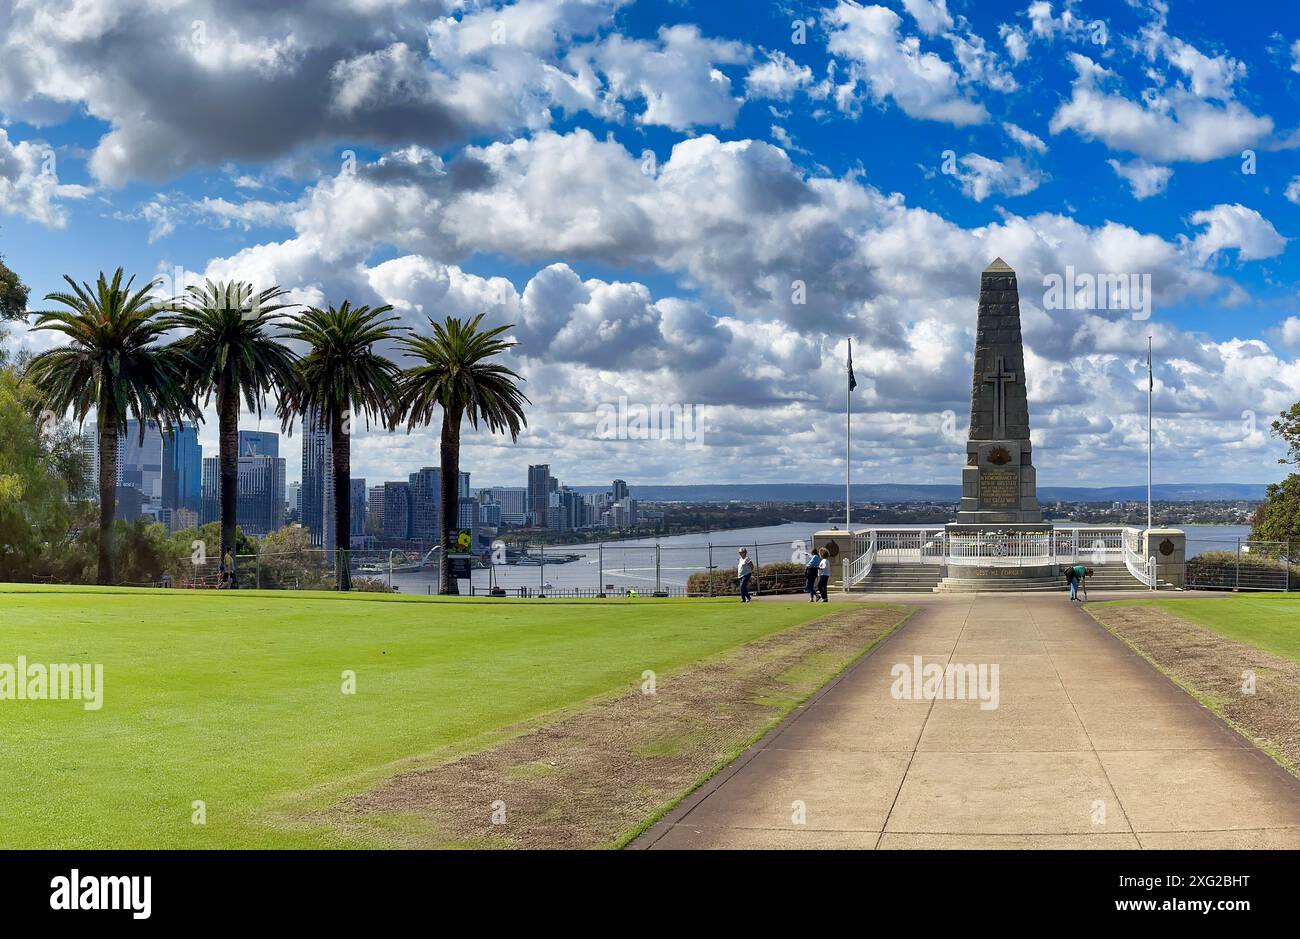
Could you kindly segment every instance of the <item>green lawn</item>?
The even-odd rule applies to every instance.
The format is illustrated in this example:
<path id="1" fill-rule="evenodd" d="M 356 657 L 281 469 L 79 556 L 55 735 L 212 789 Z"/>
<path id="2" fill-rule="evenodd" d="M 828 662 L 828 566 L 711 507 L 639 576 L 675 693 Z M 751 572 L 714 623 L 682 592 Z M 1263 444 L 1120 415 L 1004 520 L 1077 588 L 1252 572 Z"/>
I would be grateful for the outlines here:
<path id="1" fill-rule="evenodd" d="M 1200 624 L 1228 638 L 1249 644 L 1263 650 L 1300 663 L 1300 594 L 1290 593 L 1249 594 L 1243 593 L 1215 599 L 1192 598 L 1145 601 L 1120 601 L 1125 605 L 1153 605 L 1181 618 Z"/>
<path id="2" fill-rule="evenodd" d="M 741 604 L 733 600 L 521 601 L 242 591 L 234 593 L 79 588 L 0 587 L 0 663 L 103 663 L 103 709 L 87 712 L 79 702 L 0 700 L 0 847 L 17 848 L 347 846 L 346 837 L 328 829 L 274 824 L 273 813 L 364 788 L 397 769 L 393 762 L 467 744 L 478 735 L 639 682 L 646 668 L 662 673 L 825 613 L 824 608 L 802 603 Z M 206 802 L 207 825 L 191 824 L 191 803 Z M 342 694 L 342 672 L 356 671 L 357 694 Z"/>

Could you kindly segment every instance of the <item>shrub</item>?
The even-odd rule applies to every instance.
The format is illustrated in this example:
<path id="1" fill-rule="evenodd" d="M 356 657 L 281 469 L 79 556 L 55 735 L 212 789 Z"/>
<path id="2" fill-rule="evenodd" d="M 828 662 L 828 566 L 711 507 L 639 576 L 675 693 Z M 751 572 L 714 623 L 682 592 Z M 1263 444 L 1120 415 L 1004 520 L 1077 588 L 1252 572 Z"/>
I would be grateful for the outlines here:
<path id="1" fill-rule="evenodd" d="M 804 586 L 804 564 L 791 562 L 779 562 L 759 566 L 751 583 L 751 593 L 782 594 L 803 592 Z M 689 575 L 686 592 L 691 596 L 739 596 L 739 584 L 734 568 L 697 572 Z"/>
<path id="2" fill-rule="evenodd" d="M 1186 561 L 1186 578 L 1189 586 L 1216 589 L 1231 589 L 1239 584 L 1243 586 L 1260 586 L 1260 575 L 1268 575 L 1270 584 L 1273 579 L 1282 577 L 1288 570 L 1292 583 L 1300 579 L 1300 565 L 1289 565 L 1281 559 L 1264 557 L 1254 553 L 1239 555 L 1232 551 L 1210 551 Z"/>

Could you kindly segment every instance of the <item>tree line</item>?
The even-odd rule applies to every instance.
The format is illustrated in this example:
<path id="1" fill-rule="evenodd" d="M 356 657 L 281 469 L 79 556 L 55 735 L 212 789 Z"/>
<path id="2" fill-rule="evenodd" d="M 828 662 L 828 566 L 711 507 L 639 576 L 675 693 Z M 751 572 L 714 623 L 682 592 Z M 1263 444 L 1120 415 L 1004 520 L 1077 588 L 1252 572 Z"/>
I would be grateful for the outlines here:
<path id="1" fill-rule="evenodd" d="M 259 290 L 242 280 L 191 285 L 175 298 L 159 299 L 153 279 L 139 286 L 121 268 L 90 283 L 64 277 L 68 289 L 46 295 L 50 310 L 26 311 L 27 289 L 0 261 L 0 312 L 6 320 L 34 316 L 33 330 L 59 334 L 63 344 L 25 359 L 0 389 L 28 407 L 83 424 L 93 409 L 100 457 L 97 583 L 116 584 L 113 544 L 119 440 L 130 419 L 138 420 L 141 436 L 150 422 L 169 435 L 185 421 L 202 423 L 204 407 L 215 402 L 218 426 L 220 556 L 237 554 L 238 424 L 241 403 L 260 417 L 272 397 L 283 431 L 308 420 L 330 435 L 333 471 L 335 587 L 350 590 L 350 435 L 356 420 L 391 431 L 405 425 L 408 433 L 441 417 L 441 544 L 450 544 L 457 526 L 460 436 L 463 422 L 517 439 L 526 422 L 521 376 L 496 359 L 513 345 L 508 326 L 483 327 L 484 316 L 427 318 L 428 333 L 403 328 L 390 305 L 294 306 L 279 286 Z M 447 565 L 443 563 L 440 588 L 447 592 Z M 397 352 L 403 361 L 393 361 L 384 349 Z"/>

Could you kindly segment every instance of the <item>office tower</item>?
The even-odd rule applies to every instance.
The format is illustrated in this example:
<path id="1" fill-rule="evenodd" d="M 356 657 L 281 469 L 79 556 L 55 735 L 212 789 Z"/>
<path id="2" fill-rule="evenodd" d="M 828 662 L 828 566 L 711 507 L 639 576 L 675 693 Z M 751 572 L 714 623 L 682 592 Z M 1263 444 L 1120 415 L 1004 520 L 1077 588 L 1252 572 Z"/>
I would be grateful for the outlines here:
<path id="1" fill-rule="evenodd" d="M 470 536 L 468 553 L 473 554 L 477 550 L 479 521 L 478 514 L 479 504 L 472 498 L 466 496 L 458 499 L 458 511 L 457 530 L 469 530 Z"/>
<path id="2" fill-rule="evenodd" d="M 163 505 L 163 434 L 156 422 L 147 422 L 142 439 L 140 433 L 140 422 L 128 419 L 123 437 L 119 442 L 119 485 L 137 490 L 143 496 L 139 514 L 161 517 Z"/>
<path id="3" fill-rule="evenodd" d="M 570 531 L 583 527 L 583 511 L 584 501 L 579 493 L 567 486 L 562 486 L 552 498 L 547 526 L 558 531 Z"/>
<path id="4" fill-rule="evenodd" d="M 312 410 L 302 418 L 302 469 L 300 523 L 309 533 L 312 546 L 333 550 L 334 545 L 334 512 L 331 434 L 325 430 L 316 412 Z"/>
<path id="5" fill-rule="evenodd" d="M 441 536 L 440 528 L 441 512 L 441 470 L 437 467 L 425 467 L 409 476 L 410 513 L 410 539 L 439 544 Z"/>
<path id="6" fill-rule="evenodd" d="M 287 485 L 286 490 L 286 510 L 287 516 L 291 516 L 296 521 L 300 521 L 301 513 L 301 482 L 295 482 Z"/>
<path id="7" fill-rule="evenodd" d="M 237 466 L 238 478 L 238 496 L 236 506 L 236 523 L 244 534 L 261 537 L 281 528 L 284 523 L 284 494 L 285 460 L 267 455 L 254 454 L 240 455 Z"/>
<path id="8" fill-rule="evenodd" d="M 92 425 L 85 429 L 81 435 L 81 450 L 85 464 L 85 497 L 91 500 L 99 501 L 99 453 L 97 428 Z"/>
<path id="9" fill-rule="evenodd" d="M 636 500 L 629 497 L 614 503 L 610 510 L 610 523 L 612 527 L 620 529 L 633 528 L 638 524 L 638 504 Z"/>
<path id="10" fill-rule="evenodd" d="M 199 516 L 201 526 L 220 520 L 219 501 L 219 461 L 217 457 L 207 457 L 202 459 L 201 504 Z"/>
<path id="11" fill-rule="evenodd" d="M 458 498 L 462 499 L 470 497 L 470 472 L 460 471 L 458 475 Z"/>
<path id="12" fill-rule="evenodd" d="M 390 541 L 407 541 L 411 536 L 410 522 L 411 512 L 410 484 L 406 482 L 387 482 L 383 485 L 384 495 L 383 520 L 383 536 Z"/>
<path id="13" fill-rule="evenodd" d="M 368 488 L 366 528 L 369 533 L 376 534 L 382 534 L 384 525 L 385 486 L 381 484 Z"/>
<path id="14" fill-rule="evenodd" d="M 548 513 L 550 505 L 551 479 L 549 464 L 529 465 L 528 472 L 527 501 L 527 511 L 532 517 L 532 524 L 539 527 L 548 527 Z"/>
<path id="15" fill-rule="evenodd" d="M 500 524 L 520 526 L 527 524 L 528 511 L 528 490 L 523 487 L 491 487 L 480 491 L 480 499 L 500 506 Z"/>
<path id="16" fill-rule="evenodd" d="M 202 448 L 198 440 L 197 428 L 192 424 L 183 423 L 174 429 L 174 433 L 163 437 L 162 492 L 162 506 L 165 512 L 185 509 L 197 514 L 200 510 L 202 483 Z"/>
<path id="17" fill-rule="evenodd" d="M 367 495 L 365 478 L 351 478 L 350 483 L 350 536 L 361 536 L 366 535 Z"/>
<path id="18" fill-rule="evenodd" d="M 478 520 L 481 527 L 494 528 L 499 528 L 502 523 L 502 513 L 500 504 L 492 502 L 479 503 L 478 510 Z"/>
<path id="19" fill-rule="evenodd" d="M 613 502 L 619 502 L 629 496 L 629 488 L 626 482 L 620 478 L 613 480 L 611 493 Z"/>
<path id="20" fill-rule="evenodd" d="M 184 531 L 195 528 L 199 525 L 199 516 L 195 511 L 184 508 L 176 508 L 171 511 L 169 526 L 170 532 Z"/>
<path id="21" fill-rule="evenodd" d="M 275 458 L 279 457 L 278 446 L 279 434 L 274 432 L 260 431 L 248 431 L 240 430 L 238 434 L 238 452 L 240 456 L 251 455 L 269 456 Z"/>

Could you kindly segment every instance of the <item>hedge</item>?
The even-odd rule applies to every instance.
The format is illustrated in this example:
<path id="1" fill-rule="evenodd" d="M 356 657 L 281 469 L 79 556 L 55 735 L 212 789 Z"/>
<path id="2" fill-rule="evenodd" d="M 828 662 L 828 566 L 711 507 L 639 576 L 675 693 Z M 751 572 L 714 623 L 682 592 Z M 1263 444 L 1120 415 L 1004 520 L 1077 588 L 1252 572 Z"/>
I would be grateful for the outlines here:
<path id="1" fill-rule="evenodd" d="M 789 594 L 804 592 L 804 564 L 792 562 L 779 562 L 759 566 L 751 583 L 751 594 Z M 739 596 L 739 582 L 734 568 L 695 572 L 688 577 L 687 594 L 693 596 Z"/>

